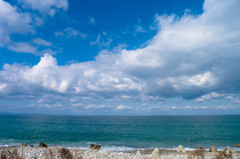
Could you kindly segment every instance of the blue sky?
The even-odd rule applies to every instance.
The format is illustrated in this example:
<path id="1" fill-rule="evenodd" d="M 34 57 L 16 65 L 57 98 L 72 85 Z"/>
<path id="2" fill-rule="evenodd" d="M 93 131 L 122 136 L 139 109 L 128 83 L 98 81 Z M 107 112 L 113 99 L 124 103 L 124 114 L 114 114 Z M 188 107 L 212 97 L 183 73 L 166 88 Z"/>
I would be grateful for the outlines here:
<path id="1" fill-rule="evenodd" d="M 86 1 L 60 0 L 44 0 L 40 1 L 34 0 L 5 0 L 0 2 L 0 112 L 46 114 L 102 115 L 152 115 L 239 114 L 240 66 L 240 33 L 239 28 L 240 4 L 239 0 L 207 0 L 185 1 L 173 0 L 169 1 L 149 0 L 113 0 L 90 0 Z"/>

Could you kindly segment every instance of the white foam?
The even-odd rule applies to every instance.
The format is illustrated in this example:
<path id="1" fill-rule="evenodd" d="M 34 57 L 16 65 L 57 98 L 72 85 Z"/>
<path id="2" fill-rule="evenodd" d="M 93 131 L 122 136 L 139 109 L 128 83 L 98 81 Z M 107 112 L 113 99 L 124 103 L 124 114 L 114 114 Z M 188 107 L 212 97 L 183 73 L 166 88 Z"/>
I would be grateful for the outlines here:
<path id="1" fill-rule="evenodd" d="M 126 146 L 102 146 L 101 148 L 102 150 L 115 151 L 127 151 L 136 150 L 139 148 L 135 148 Z"/>

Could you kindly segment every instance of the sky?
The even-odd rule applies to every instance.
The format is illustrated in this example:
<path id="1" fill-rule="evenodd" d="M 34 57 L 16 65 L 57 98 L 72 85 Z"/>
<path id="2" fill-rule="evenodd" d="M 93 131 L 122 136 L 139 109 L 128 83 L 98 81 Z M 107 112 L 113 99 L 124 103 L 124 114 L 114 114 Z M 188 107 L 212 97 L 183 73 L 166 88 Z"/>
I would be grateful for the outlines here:
<path id="1" fill-rule="evenodd" d="M 55 114 L 78 115 L 207 115 L 240 114 L 240 0 L 235 0 L 171 0 L 167 1 L 159 0 L 82 0 L 78 1 L 70 0 L 0 0 L 0 112 L 28 114 Z"/>

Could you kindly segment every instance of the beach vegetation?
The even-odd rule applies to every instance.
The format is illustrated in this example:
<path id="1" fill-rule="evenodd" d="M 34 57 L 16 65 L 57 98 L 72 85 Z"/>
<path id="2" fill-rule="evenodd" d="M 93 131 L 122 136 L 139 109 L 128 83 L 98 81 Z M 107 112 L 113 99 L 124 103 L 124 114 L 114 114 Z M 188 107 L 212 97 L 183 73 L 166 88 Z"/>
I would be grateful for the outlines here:
<path id="1" fill-rule="evenodd" d="M 232 159 L 232 157 L 233 159 L 232 154 L 227 154 L 223 152 L 220 152 L 215 155 L 216 159 Z"/>
<path id="2" fill-rule="evenodd" d="M 90 146 L 90 149 L 94 150 L 98 150 L 102 147 L 100 145 L 96 145 L 96 147 L 94 144 L 90 144 L 89 148 Z"/>
<path id="3" fill-rule="evenodd" d="M 73 159 L 73 157 L 70 151 L 71 150 L 69 150 L 66 148 L 61 148 L 58 150 L 59 156 L 60 154 L 61 159 Z"/>
<path id="4" fill-rule="evenodd" d="M 191 159 L 204 159 L 205 158 L 204 155 L 205 151 L 204 147 L 201 146 L 195 149 L 195 150 L 191 152 L 188 158 Z"/>
<path id="5" fill-rule="evenodd" d="M 12 149 L 14 150 L 2 150 L 0 155 L 1 159 L 23 159 L 20 155 L 19 157 L 18 149 L 16 148 Z"/>
<path id="6" fill-rule="evenodd" d="M 6 155 L 1 153 L 0 158 L 1 159 L 7 159 Z"/>
<path id="7" fill-rule="evenodd" d="M 50 147 L 48 150 L 47 148 L 44 152 L 43 150 L 44 154 L 44 155 L 46 159 L 53 159 L 57 157 L 55 156 L 53 151 Z"/>
<path id="8" fill-rule="evenodd" d="M 38 147 L 47 148 L 48 146 L 43 142 L 41 142 Z"/>
<path id="9" fill-rule="evenodd" d="M 50 158 L 53 158 L 54 156 L 54 151 L 53 153 L 52 149 L 49 149 L 49 154 Z"/>

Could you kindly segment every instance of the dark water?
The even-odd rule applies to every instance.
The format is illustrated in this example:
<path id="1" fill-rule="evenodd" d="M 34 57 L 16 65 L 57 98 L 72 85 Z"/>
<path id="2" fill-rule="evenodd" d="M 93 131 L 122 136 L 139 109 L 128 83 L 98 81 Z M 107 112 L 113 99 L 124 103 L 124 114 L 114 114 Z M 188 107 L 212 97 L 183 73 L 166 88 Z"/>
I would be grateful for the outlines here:
<path id="1" fill-rule="evenodd" d="M 0 115 L 0 145 L 13 145 L 22 142 L 36 145 L 40 142 L 44 142 L 50 145 L 56 145 L 74 147 L 88 147 L 89 144 L 93 143 L 102 145 L 104 149 L 111 149 L 120 148 L 124 149 L 139 148 L 152 148 L 156 147 L 163 148 L 175 148 L 180 144 L 186 147 L 194 148 L 201 145 L 207 148 L 213 144 L 219 148 L 225 148 L 227 145 L 232 146 L 237 143 L 240 144 L 240 116 L 137 116 L 133 117 L 127 116 L 64 116 L 16 115 Z M 188 144 L 188 136 L 190 140 Z"/>

